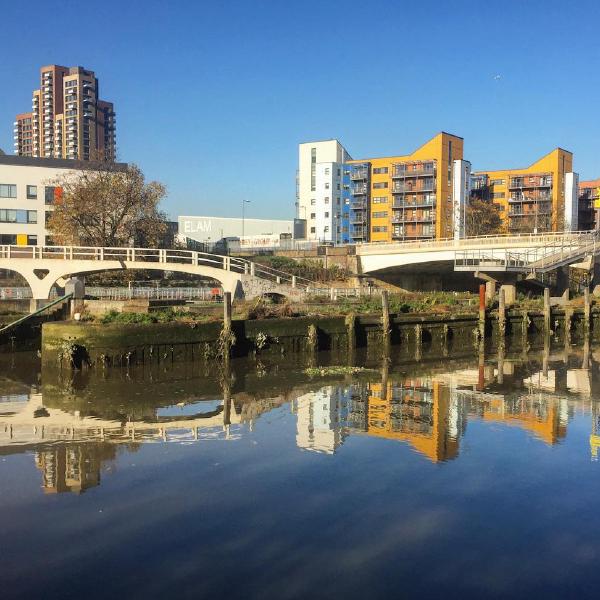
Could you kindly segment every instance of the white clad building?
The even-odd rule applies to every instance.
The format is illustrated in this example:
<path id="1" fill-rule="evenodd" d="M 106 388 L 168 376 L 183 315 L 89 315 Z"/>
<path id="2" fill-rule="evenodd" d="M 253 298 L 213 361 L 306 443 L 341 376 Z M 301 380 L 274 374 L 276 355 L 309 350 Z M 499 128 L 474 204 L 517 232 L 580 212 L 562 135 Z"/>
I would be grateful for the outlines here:
<path id="1" fill-rule="evenodd" d="M 341 224 L 339 214 L 342 200 L 343 174 L 343 164 L 352 158 L 338 140 L 333 139 L 325 141 L 308 142 L 299 144 L 299 162 L 297 188 L 297 218 L 306 220 L 306 239 L 326 242 L 337 241 L 337 234 L 338 228 Z"/>
<path id="2" fill-rule="evenodd" d="M 45 226 L 49 214 L 54 208 L 55 201 L 60 198 L 61 190 L 56 183 L 57 179 L 61 179 L 70 173 L 74 173 L 82 166 L 81 162 L 72 160 L 15 156 L 0 154 L 0 244 L 9 245 L 49 245 L 51 241 Z M 84 167 L 90 168 L 89 161 Z"/>

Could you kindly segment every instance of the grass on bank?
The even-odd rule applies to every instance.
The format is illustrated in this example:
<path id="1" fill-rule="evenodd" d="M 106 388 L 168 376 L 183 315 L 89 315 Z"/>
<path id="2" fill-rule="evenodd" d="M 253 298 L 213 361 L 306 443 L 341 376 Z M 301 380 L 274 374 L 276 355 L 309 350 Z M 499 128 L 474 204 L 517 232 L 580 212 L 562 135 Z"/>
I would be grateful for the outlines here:
<path id="1" fill-rule="evenodd" d="M 307 316 L 339 316 L 381 313 L 381 297 L 375 295 L 371 297 L 364 296 L 360 298 L 342 298 L 335 302 L 322 298 L 313 298 L 301 303 L 284 302 L 276 303 L 267 299 L 234 303 L 232 318 L 246 320 L 261 320 L 275 318 L 289 318 Z M 477 299 L 471 295 L 450 293 L 434 292 L 425 294 L 394 294 L 389 297 L 390 313 L 395 314 L 468 312 L 475 310 Z M 85 322 L 134 324 L 170 323 L 174 322 L 195 323 L 217 321 L 222 318 L 222 309 L 215 310 L 211 306 L 211 310 L 195 311 L 187 309 L 171 308 L 149 313 L 110 311 L 100 316 L 94 316 L 84 313 L 81 320 Z"/>

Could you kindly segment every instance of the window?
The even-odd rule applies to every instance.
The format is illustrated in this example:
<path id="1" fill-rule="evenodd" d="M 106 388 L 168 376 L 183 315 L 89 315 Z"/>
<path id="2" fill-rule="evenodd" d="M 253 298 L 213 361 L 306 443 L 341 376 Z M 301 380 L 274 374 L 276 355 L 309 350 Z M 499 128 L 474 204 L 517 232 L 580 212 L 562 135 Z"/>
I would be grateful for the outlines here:
<path id="1" fill-rule="evenodd" d="M 329 232 L 329 226 L 325 226 L 324 228 L 324 232 Z"/>
<path id="2" fill-rule="evenodd" d="M 383 189 L 388 188 L 388 182 L 377 182 L 373 184 L 373 188 L 376 189 Z"/>
<path id="3" fill-rule="evenodd" d="M 327 182 L 325 184 L 325 189 L 330 189 L 330 184 L 331 183 Z"/>
<path id="4" fill-rule="evenodd" d="M 330 173 L 330 168 L 325 168 L 324 173 L 326 174 L 324 175 L 329 175 Z"/>
<path id="5" fill-rule="evenodd" d="M 375 204 L 387 204 L 388 202 L 388 198 L 386 197 L 373 197 L 372 201 L 374 205 Z"/>
<path id="6" fill-rule="evenodd" d="M 27 199 L 37 199 L 37 186 L 33 185 L 27 185 L 26 189 L 26 193 Z"/>
<path id="7" fill-rule="evenodd" d="M 337 190 L 340 190 L 340 185 L 341 184 L 337 183 Z"/>
<path id="8" fill-rule="evenodd" d="M 503 192 L 496 192 L 492 193 L 492 198 L 495 199 L 501 198 L 505 198 L 505 193 Z"/>
<path id="9" fill-rule="evenodd" d="M 311 163 L 316 163 L 316 148 L 311 148 Z"/>
<path id="10" fill-rule="evenodd" d="M 312 234 L 316 233 L 316 229 L 315 227 L 311 227 L 310 229 L 310 233 Z"/>
<path id="11" fill-rule="evenodd" d="M 53 186 L 45 186 L 45 203 L 46 205 L 50 205 L 54 204 L 55 198 L 55 187 Z"/>
<path id="12" fill-rule="evenodd" d="M 496 180 L 491 180 L 491 185 L 505 185 L 505 180 L 503 179 L 494 179 Z"/>
<path id="13" fill-rule="evenodd" d="M 340 177 L 341 175 L 341 169 L 338 168 L 337 171 L 337 176 Z"/>
<path id="14" fill-rule="evenodd" d="M 316 213 L 311 213 L 310 216 L 311 219 L 316 219 Z"/>
<path id="15" fill-rule="evenodd" d="M 388 212 L 386 211 L 381 211 L 377 212 L 374 212 L 373 214 L 373 218 L 387 218 L 388 216 Z"/>
<path id="16" fill-rule="evenodd" d="M 0 222 L 5 223 L 19 223 L 23 224 L 28 223 L 37 223 L 37 211 L 32 211 L 12 209 L 0 209 Z"/>
<path id="17" fill-rule="evenodd" d="M 384 233 L 382 232 L 387 232 L 387 226 L 374 226 L 373 225 L 372 230 L 375 233 L 380 233 L 378 232 Z"/>
<path id="18" fill-rule="evenodd" d="M 310 203 L 312 206 L 316 205 L 316 201 L 315 199 L 311 199 Z"/>
<path id="19" fill-rule="evenodd" d="M 13 184 L 0 184 L 0 198 L 17 198 L 17 186 Z"/>
<path id="20" fill-rule="evenodd" d="M 324 215 L 325 218 L 329 218 L 329 212 L 325 212 Z"/>
<path id="21" fill-rule="evenodd" d="M 329 204 L 330 200 L 330 198 L 329 197 L 325 197 L 324 199 L 324 203 L 327 204 Z"/>
<path id="22" fill-rule="evenodd" d="M 336 205 L 339 206 L 340 204 L 340 197 L 337 197 L 336 200 Z"/>
<path id="23" fill-rule="evenodd" d="M 373 170 L 373 174 L 387 174 L 388 172 L 388 167 L 380 167 L 378 168 L 374 168 Z"/>

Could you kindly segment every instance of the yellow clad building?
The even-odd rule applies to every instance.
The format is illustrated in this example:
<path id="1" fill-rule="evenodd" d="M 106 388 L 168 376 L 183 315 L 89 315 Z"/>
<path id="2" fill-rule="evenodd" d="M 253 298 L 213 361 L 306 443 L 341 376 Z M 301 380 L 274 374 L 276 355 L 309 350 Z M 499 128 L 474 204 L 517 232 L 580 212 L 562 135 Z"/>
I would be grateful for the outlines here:
<path id="1" fill-rule="evenodd" d="M 498 207 L 507 232 L 514 233 L 572 230 L 577 229 L 577 176 L 573 171 L 573 154 L 559 147 L 525 168 L 473 172 L 471 182 L 471 197 L 493 202 Z"/>
<path id="2" fill-rule="evenodd" d="M 351 236 L 354 241 L 388 242 L 412 239 L 426 239 L 451 237 L 453 230 L 453 202 L 452 193 L 453 161 L 463 160 L 463 138 L 442 132 L 410 154 L 348 161 L 354 167 L 350 174 L 354 204 L 350 206 Z"/>

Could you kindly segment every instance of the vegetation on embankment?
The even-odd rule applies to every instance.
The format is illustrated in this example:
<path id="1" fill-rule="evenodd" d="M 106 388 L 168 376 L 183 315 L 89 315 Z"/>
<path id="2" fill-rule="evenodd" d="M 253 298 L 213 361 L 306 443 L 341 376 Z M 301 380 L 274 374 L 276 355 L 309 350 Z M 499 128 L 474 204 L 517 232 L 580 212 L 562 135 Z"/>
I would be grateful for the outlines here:
<path id="1" fill-rule="evenodd" d="M 300 303 L 292 302 L 277 303 L 267 299 L 260 299 L 252 301 L 235 301 L 233 308 L 233 318 L 241 320 L 258 320 L 278 318 L 293 318 L 311 316 L 333 317 L 337 316 L 381 314 L 382 307 L 380 295 L 358 297 L 342 298 L 332 302 L 330 298 L 314 297 Z M 390 314 L 457 314 L 476 311 L 477 300 L 475 296 L 468 294 L 433 292 L 431 293 L 412 293 L 394 294 L 389 296 Z M 173 322 L 196 323 L 218 321 L 222 319 L 222 311 L 210 306 L 210 311 L 201 309 L 195 310 L 171 308 L 149 313 L 110 311 L 100 316 L 94 316 L 84 313 L 81 320 L 85 322 L 136 324 L 169 323 Z"/>
<path id="2" fill-rule="evenodd" d="M 302 259 L 298 261 L 288 257 L 278 256 L 255 256 L 252 260 L 258 264 L 282 271 L 288 274 L 307 279 L 314 282 L 321 283 L 336 281 L 346 281 L 354 274 L 349 270 L 337 265 L 332 265 L 325 268 L 319 260 Z"/>

